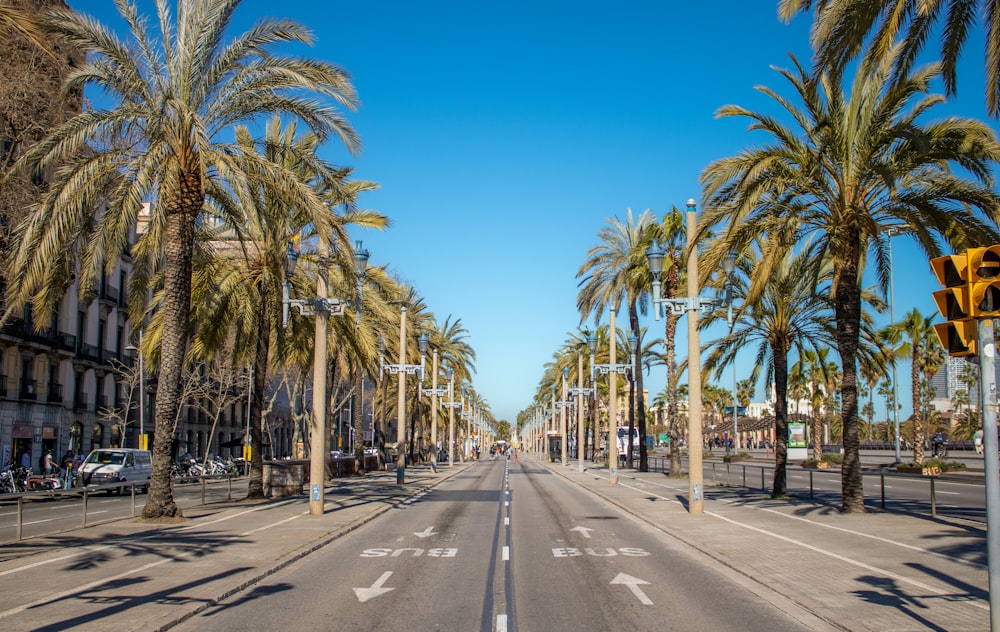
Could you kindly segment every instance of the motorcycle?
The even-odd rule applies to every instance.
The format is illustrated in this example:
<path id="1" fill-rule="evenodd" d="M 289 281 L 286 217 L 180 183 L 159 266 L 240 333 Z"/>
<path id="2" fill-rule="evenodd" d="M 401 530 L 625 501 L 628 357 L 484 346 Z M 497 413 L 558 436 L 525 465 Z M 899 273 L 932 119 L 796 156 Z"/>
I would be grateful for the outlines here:
<path id="1" fill-rule="evenodd" d="M 48 475 L 42 474 L 32 474 L 25 480 L 24 484 L 26 491 L 54 491 L 62 488 L 62 482 L 57 469 Z"/>

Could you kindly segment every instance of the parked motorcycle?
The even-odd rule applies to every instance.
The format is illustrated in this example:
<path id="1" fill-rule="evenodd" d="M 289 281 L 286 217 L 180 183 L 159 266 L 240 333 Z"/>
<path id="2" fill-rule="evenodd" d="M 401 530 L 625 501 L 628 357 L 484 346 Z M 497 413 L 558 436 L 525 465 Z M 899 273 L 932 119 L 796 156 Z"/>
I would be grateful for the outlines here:
<path id="1" fill-rule="evenodd" d="M 62 482 L 57 469 L 48 475 L 42 474 L 31 474 L 24 482 L 26 491 L 54 491 L 62 488 Z"/>

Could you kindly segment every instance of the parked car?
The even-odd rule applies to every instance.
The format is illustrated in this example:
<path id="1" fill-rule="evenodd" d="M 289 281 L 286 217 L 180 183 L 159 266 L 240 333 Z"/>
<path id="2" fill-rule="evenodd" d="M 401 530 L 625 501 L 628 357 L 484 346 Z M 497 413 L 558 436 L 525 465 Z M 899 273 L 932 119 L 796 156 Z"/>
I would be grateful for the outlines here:
<path id="1" fill-rule="evenodd" d="M 151 474 L 151 451 L 123 448 L 103 448 L 94 450 L 88 455 L 79 468 L 78 474 L 84 486 L 99 486 L 122 482 L 139 483 L 141 491 L 148 491 L 149 481 Z M 122 486 L 115 490 L 109 490 L 109 493 L 116 491 L 120 494 L 126 488 Z"/>

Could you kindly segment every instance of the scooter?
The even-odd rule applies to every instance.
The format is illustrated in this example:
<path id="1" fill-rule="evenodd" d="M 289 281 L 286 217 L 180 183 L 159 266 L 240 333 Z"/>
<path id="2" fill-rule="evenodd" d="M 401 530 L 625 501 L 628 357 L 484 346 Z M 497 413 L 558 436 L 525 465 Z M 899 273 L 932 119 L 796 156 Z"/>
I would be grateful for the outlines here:
<path id="1" fill-rule="evenodd" d="M 60 479 L 58 469 L 48 475 L 42 474 L 33 474 L 28 477 L 25 482 L 25 487 L 27 491 L 54 491 L 62 488 L 62 482 Z"/>

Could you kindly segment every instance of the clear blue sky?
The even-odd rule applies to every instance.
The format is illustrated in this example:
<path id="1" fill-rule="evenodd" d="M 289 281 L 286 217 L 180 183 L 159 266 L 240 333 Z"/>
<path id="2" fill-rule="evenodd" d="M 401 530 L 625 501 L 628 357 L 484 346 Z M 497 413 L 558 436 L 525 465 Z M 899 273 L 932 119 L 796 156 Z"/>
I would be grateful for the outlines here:
<path id="1" fill-rule="evenodd" d="M 731 0 L 719 3 L 632 1 L 613 3 L 508 0 L 504 2 L 336 2 L 244 0 L 237 27 L 246 28 L 259 16 L 289 17 L 309 25 L 319 40 L 310 54 L 340 64 L 352 74 L 363 106 L 349 116 L 365 147 L 356 159 L 332 144 L 326 157 L 356 169 L 356 177 L 377 181 L 382 187 L 361 202 L 390 216 L 393 226 L 384 233 L 358 233 L 376 265 L 385 264 L 418 289 L 440 322 L 450 315 L 463 321 L 478 357 L 475 384 L 499 418 L 514 422 L 518 411 L 527 406 L 552 355 L 581 322 L 575 307 L 578 269 L 607 218 L 650 209 L 658 215 L 699 195 L 698 175 L 707 164 L 761 140 L 745 134 L 746 121 L 713 119 L 716 109 L 729 102 L 778 114 L 773 102 L 752 90 L 761 83 L 788 95 L 788 87 L 770 65 L 788 67 L 790 52 L 810 64 L 807 15 L 786 26 L 776 18 L 777 0 Z M 924 258 L 903 238 L 895 239 L 897 318 L 914 307 L 932 314 L 935 282 Z M 983 119 L 981 49 L 977 43 L 968 51 L 969 69 L 959 75 L 961 97 L 950 110 Z M 105 20 L 115 16 L 112 0 L 69 0 L 72 6 Z M 908 363 L 900 366 L 902 415 L 909 415 Z M 663 389 L 662 370 L 646 378 L 651 394 Z M 738 361 L 738 379 L 746 377 L 750 357 Z M 649 329 L 662 335 L 662 325 L 649 319 Z M 140 5 L 152 15 L 153 1 L 140 0 Z M 683 325 L 677 348 L 686 350 Z M 721 386 L 732 388 L 728 374 Z"/>

